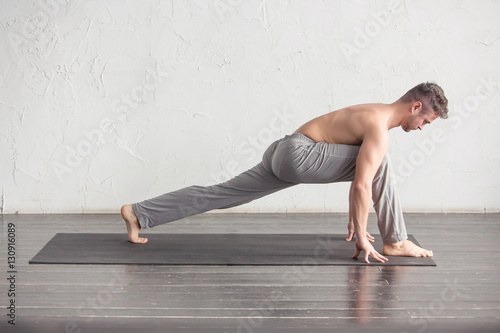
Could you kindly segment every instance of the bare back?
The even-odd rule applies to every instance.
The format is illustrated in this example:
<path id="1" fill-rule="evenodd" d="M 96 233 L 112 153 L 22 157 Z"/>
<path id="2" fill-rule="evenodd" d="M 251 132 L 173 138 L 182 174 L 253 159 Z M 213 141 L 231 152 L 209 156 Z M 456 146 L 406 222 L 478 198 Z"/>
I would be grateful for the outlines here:
<path id="1" fill-rule="evenodd" d="M 370 128 L 375 127 L 383 128 L 387 126 L 388 116 L 387 105 L 383 104 L 361 104 L 340 109 L 315 118 L 306 123 L 296 130 L 295 133 L 300 133 L 305 135 L 317 142 L 322 142 L 355 145 L 361 145 L 364 139 L 365 134 Z"/>

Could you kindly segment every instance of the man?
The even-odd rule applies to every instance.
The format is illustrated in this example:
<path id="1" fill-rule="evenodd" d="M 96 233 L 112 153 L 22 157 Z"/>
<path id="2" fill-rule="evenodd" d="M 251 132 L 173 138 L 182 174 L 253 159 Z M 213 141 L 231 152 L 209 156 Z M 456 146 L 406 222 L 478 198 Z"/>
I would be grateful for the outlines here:
<path id="1" fill-rule="evenodd" d="M 337 110 L 316 118 L 303 125 L 292 134 L 274 142 L 265 152 L 260 164 L 224 183 L 206 187 L 192 186 L 131 205 L 122 206 L 121 212 L 125 221 L 130 242 L 145 243 L 148 239 L 139 237 L 140 230 L 211 210 L 229 208 L 243 204 L 285 188 L 301 183 L 325 183 L 350 181 L 349 202 L 348 242 L 356 235 L 354 259 L 358 257 L 361 251 L 365 252 L 364 262 L 369 262 L 369 256 L 382 263 L 388 260 L 384 255 L 423 257 L 433 256 L 432 251 L 421 248 L 408 240 L 402 212 L 396 191 L 390 162 L 386 153 L 389 145 L 389 129 L 401 126 L 404 131 L 421 130 L 437 118 L 447 118 L 447 100 L 442 89 L 437 84 L 428 82 L 417 85 L 392 104 L 366 104 L 352 106 Z M 378 226 L 384 243 L 382 254 L 378 253 L 371 244 L 375 240 L 367 231 L 367 223 L 371 199 L 377 214 Z"/>

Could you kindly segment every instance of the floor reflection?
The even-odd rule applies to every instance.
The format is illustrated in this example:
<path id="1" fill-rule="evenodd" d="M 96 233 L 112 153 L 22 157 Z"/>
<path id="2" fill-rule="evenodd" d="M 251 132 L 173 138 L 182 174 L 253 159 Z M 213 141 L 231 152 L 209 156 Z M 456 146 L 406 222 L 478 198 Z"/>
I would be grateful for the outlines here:
<path id="1" fill-rule="evenodd" d="M 392 312 L 395 317 L 397 314 L 389 310 L 394 307 L 394 303 L 397 299 L 395 292 L 390 286 L 396 285 L 399 278 L 403 273 L 406 267 L 395 267 L 391 266 L 387 267 L 352 266 L 348 268 L 346 285 L 348 292 L 351 298 L 348 302 L 349 316 L 355 324 L 365 324 L 370 322 L 371 318 L 378 317 L 390 317 Z"/>

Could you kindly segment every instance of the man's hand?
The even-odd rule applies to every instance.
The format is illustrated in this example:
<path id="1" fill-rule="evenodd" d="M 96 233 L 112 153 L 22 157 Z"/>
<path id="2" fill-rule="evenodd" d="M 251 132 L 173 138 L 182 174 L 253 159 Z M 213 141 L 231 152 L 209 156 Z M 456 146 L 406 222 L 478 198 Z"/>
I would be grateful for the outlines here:
<path id="1" fill-rule="evenodd" d="M 361 251 L 365 251 L 365 258 L 364 258 L 366 263 L 370 263 L 369 258 L 369 256 L 371 256 L 376 260 L 380 262 L 385 262 L 389 260 L 385 257 L 381 255 L 374 249 L 372 244 L 368 241 L 365 239 L 360 239 L 358 238 L 355 243 L 356 247 L 356 251 L 353 257 L 352 258 L 356 259 L 359 255 Z"/>
<path id="2" fill-rule="evenodd" d="M 351 222 L 350 220 L 347 227 L 348 229 L 348 236 L 346 239 L 346 241 L 351 241 L 353 238 L 355 234 L 355 230 L 354 223 L 351 219 Z M 374 242 L 374 237 L 372 236 L 367 232 L 367 240 L 370 242 Z"/>

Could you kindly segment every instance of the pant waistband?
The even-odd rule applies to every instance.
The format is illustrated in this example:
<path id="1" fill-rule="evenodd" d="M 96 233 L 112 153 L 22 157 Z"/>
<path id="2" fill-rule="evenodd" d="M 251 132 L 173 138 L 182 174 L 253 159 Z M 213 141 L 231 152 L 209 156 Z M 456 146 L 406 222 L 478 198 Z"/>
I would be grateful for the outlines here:
<path id="1" fill-rule="evenodd" d="M 289 137 L 297 139 L 300 139 L 311 142 L 312 143 L 317 143 L 314 140 L 305 135 L 301 133 L 294 133 L 290 135 L 289 136 Z"/>
<path id="2" fill-rule="evenodd" d="M 335 151 L 331 154 L 344 156 L 349 157 L 356 157 L 360 149 L 360 145 L 352 145 L 333 143 L 320 142 L 316 142 L 312 139 L 304 134 L 298 133 L 293 133 L 293 134 L 285 136 L 285 140 L 287 138 L 300 141 L 309 144 L 313 145 L 319 149 L 319 147 L 330 147 L 325 149 L 331 149 Z"/>

